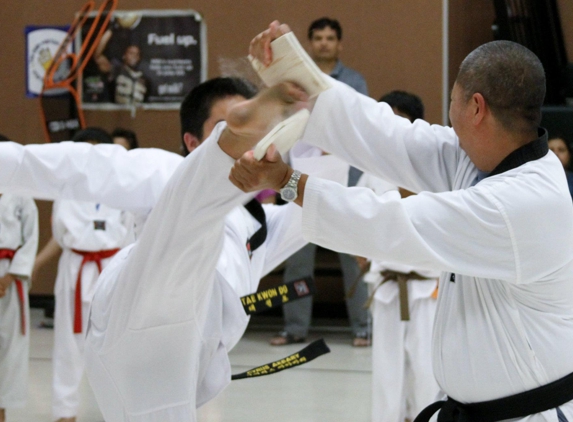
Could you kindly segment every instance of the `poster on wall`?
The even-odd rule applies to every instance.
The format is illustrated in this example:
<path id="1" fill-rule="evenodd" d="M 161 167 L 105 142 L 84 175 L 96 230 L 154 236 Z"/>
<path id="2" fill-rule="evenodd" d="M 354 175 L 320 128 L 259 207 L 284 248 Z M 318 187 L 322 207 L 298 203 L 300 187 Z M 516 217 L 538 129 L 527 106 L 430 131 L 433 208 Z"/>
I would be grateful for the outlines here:
<path id="1" fill-rule="evenodd" d="M 44 77 L 60 45 L 66 36 L 69 27 L 55 26 L 28 26 L 25 28 L 26 48 L 26 97 L 31 98 L 37 98 L 42 91 Z M 71 45 L 68 53 L 71 53 Z"/>
<path id="2" fill-rule="evenodd" d="M 202 18 L 198 13 L 191 10 L 141 10 L 137 11 L 115 11 L 108 27 L 79 80 L 80 95 L 83 109 L 131 109 L 135 107 L 141 107 L 145 109 L 178 109 L 182 100 L 191 89 L 206 79 L 206 29 Z M 85 35 L 90 23 L 89 18 L 78 40 L 78 46 Z"/>

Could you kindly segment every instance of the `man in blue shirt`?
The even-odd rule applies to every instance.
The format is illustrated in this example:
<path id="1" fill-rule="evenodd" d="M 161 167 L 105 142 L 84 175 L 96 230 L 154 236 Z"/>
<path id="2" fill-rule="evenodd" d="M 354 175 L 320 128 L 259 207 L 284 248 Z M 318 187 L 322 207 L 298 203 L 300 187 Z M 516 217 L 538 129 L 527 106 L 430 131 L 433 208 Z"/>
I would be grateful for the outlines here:
<path id="1" fill-rule="evenodd" d="M 339 54 L 342 50 L 342 29 L 338 21 L 324 17 L 312 22 L 308 30 L 308 37 L 310 45 L 309 52 L 312 58 L 321 70 L 332 77 L 350 86 L 360 93 L 368 96 L 366 81 L 360 73 L 342 64 L 339 58 Z M 343 253 L 339 254 L 345 289 L 348 296 L 346 300 L 349 317 L 353 334 L 353 345 L 359 347 L 371 345 L 370 334 L 371 330 L 368 324 L 368 313 L 363 307 L 368 295 L 366 286 L 363 282 L 359 282 L 353 294 L 348 294 L 360 274 L 360 270 L 354 257 Z M 282 345 L 301 342 L 305 341 L 311 321 L 312 307 L 312 298 L 310 297 L 283 306 L 285 321 L 284 330 L 270 340 L 271 345 Z M 285 266 L 284 281 L 288 282 L 313 276 L 316 250 L 316 245 L 309 244 L 288 259 Z M 361 174 L 358 169 L 351 167 L 349 173 L 348 186 L 355 186 Z"/>
<path id="2" fill-rule="evenodd" d="M 350 86 L 361 94 L 368 95 L 366 82 L 363 76 L 358 72 L 342 64 L 338 56 L 342 50 L 342 29 L 338 21 L 325 17 L 313 21 L 309 27 L 308 32 L 308 37 L 310 45 L 309 54 L 321 70 L 332 77 Z"/>

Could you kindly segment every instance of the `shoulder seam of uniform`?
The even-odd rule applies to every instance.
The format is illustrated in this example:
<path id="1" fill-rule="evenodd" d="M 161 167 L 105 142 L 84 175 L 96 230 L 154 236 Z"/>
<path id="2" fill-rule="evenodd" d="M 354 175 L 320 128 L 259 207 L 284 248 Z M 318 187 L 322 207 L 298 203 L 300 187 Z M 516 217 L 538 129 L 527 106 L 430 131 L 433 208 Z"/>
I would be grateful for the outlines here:
<path id="1" fill-rule="evenodd" d="M 510 221 L 506 211 L 502 204 L 495 197 L 490 191 L 486 189 L 484 193 L 492 202 L 496 207 L 500 213 L 504 221 L 509 234 L 514 255 L 516 284 L 520 284 L 522 280 L 520 258 L 514 231 L 513 227 Z"/>

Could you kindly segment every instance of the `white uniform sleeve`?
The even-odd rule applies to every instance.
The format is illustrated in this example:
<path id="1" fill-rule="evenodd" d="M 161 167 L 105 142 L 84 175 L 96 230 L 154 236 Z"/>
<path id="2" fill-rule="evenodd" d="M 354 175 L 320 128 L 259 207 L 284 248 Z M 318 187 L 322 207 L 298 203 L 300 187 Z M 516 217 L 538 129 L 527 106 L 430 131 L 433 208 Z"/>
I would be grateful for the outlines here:
<path id="1" fill-rule="evenodd" d="M 304 246 L 307 242 L 303 239 L 302 232 L 302 209 L 296 205 L 292 203 L 283 206 L 269 205 L 264 205 L 267 223 L 268 235 L 266 240 L 267 246 L 265 260 L 261 277 L 269 273 L 290 256 Z"/>
<path id="2" fill-rule="evenodd" d="M 22 240 L 21 246 L 16 252 L 11 262 L 9 269 L 9 273 L 26 278 L 30 278 L 33 268 L 38 246 L 39 238 L 39 234 L 38 211 L 35 202 L 30 198 L 21 198 L 21 214 Z"/>
<path id="3" fill-rule="evenodd" d="M 93 145 L 85 143 L 64 142 L 55 144 L 31 145 L 24 146 L 13 142 L 2 142 L 0 146 L 0 192 L 29 196 L 39 199 L 53 200 L 57 198 L 99 202 L 114 208 L 147 214 L 156 203 L 166 183 L 182 160 L 181 156 L 158 149 L 137 149 L 129 151 L 118 145 Z"/>
<path id="4" fill-rule="evenodd" d="M 362 256 L 439 271 L 447 271 L 472 276 L 519 282 L 516 258 L 516 250 L 503 215 L 485 189 L 473 188 L 438 194 L 427 192 L 398 201 L 393 191 L 380 197 L 367 188 L 355 188 L 347 189 L 331 182 L 310 177 L 306 185 L 303 212 L 303 233 L 309 241 L 330 249 Z M 527 276 L 535 277 L 539 275 L 533 272 Z"/>
<path id="5" fill-rule="evenodd" d="M 430 124 L 419 119 L 412 123 L 406 119 L 395 115 L 388 104 L 380 103 L 359 93 L 342 83 L 331 79 L 333 87 L 319 95 L 313 110 L 302 140 L 340 157 L 356 167 L 416 193 L 423 191 L 443 192 L 451 190 L 460 157 L 463 152 L 459 147 L 458 139 L 453 129 Z"/>
<path id="6" fill-rule="evenodd" d="M 55 200 L 53 203 L 52 208 L 51 223 L 52 235 L 54 239 L 62 248 L 64 235 L 66 234 L 66 228 L 61 219 L 59 214 L 62 204 L 62 200 Z"/>
<path id="7" fill-rule="evenodd" d="M 108 338 L 112 339 L 124 329 L 124 324 L 127 320 L 130 329 L 140 329 L 188 321 L 196 317 L 199 309 L 203 309 L 214 282 L 216 265 L 222 249 L 225 217 L 233 208 L 248 201 L 254 194 L 244 194 L 227 179 L 234 160 L 223 152 L 217 143 L 225 124 L 220 122 L 215 128 L 209 138 L 183 161 L 168 184 L 150 215 L 139 239 L 131 251 L 122 273 L 122 282 L 117 284 L 113 299 L 112 315 L 109 319 L 119 325 L 110 328 L 114 333 Z"/>

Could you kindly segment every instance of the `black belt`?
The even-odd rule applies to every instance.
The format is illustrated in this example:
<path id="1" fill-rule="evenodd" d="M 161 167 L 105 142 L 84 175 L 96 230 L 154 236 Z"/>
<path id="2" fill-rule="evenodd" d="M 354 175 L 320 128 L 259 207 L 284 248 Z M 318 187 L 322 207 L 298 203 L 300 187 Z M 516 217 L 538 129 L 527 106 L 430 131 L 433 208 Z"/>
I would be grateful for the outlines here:
<path id="1" fill-rule="evenodd" d="M 543 386 L 507 397 L 483 402 L 464 404 L 448 397 L 447 401 L 440 401 L 432 404 L 423 410 L 413 422 L 427 422 L 439 409 L 438 422 L 495 422 L 510 419 L 524 417 L 557 408 L 561 405 L 573 400 L 573 373 L 560 379 Z"/>

